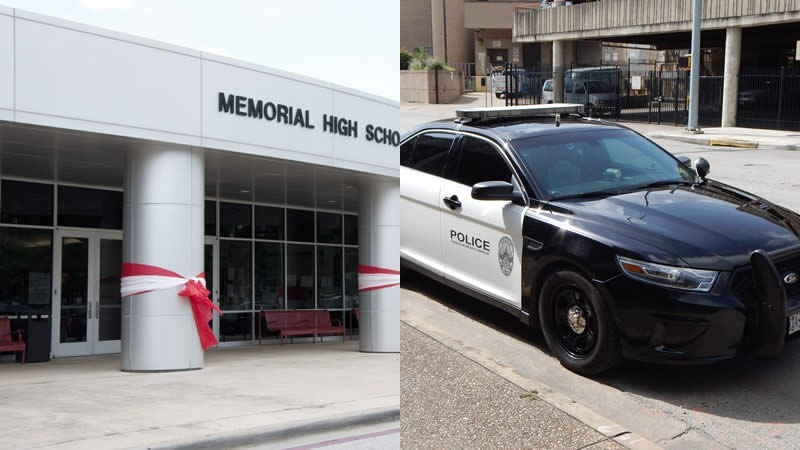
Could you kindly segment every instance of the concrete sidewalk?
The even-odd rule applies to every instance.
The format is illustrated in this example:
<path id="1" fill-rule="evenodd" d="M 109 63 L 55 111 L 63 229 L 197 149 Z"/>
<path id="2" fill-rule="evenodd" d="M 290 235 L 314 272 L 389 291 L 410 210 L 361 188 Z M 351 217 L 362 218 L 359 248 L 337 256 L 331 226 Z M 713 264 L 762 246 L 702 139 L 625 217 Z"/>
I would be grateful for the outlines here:
<path id="1" fill-rule="evenodd" d="M 215 436 L 234 437 L 238 434 L 251 434 L 260 429 L 278 430 L 281 425 L 294 426 L 298 423 L 357 415 L 362 412 L 399 407 L 399 354 L 360 353 L 356 341 L 337 343 L 251 346 L 211 350 L 207 353 L 205 369 L 196 371 L 146 374 L 120 372 L 118 355 L 59 359 L 46 363 L 21 365 L 13 363 L 0 365 L 0 404 L 4 413 L 0 426 L 0 448 L 16 449 L 37 447 L 65 449 L 118 448 L 142 448 L 158 444 L 209 440 Z"/>
<path id="2" fill-rule="evenodd" d="M 800 150 L 800 132 L 729 127 L 719 128 L 704 128 L 702 134 L 693 134 L 674 126 L 672 129 L 652 131 L 647 133 L 648 137 L 660 139 L 665 139 L 701 145 L 738 147 L 774 150 Z"/>

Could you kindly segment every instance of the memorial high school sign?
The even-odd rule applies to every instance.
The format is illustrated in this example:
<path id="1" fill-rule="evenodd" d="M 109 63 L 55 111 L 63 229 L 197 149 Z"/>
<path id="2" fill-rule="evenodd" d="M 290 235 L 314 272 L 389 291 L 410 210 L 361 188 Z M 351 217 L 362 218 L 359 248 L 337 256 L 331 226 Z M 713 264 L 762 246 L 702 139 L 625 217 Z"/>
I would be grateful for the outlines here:
<path id="1" fill-rule="evenodd" d="M 317 128 L 311 119 L 309 110 L 298 107 L 236 95 L 218 92 L 218 111 L 224 113 L 289 125 L 300 127 L 312 130 Z M 358 122 L 346 118 L 323 114 L 322 119 L 322 131 L 354 138 L 359 138 L 359 126 Z M 364 138 L 369 142 L 394 146 L 400 146 L 400 132 L 371 124 L 366 124 Z"/>

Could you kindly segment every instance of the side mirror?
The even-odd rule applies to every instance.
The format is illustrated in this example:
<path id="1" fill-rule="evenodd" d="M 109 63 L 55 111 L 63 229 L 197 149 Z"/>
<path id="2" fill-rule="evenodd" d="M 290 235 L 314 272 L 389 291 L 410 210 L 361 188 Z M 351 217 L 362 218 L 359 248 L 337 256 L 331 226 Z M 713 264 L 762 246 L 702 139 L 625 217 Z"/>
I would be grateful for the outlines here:
<path id="1" fill-rule="evenodd" d="M 520 205 L 524 199 L 520 192 L 515 190 L 514 186 L 511 183 L 503 181 L 489 181 L 477 183 L 472 187 L 471 195 L 473 199 L 480 200 L 490 200 L 511 201 Z"/>
<path id="2" fill-rule="evenodd" d="M 697 174 L 701 179 L 701 180 L 705 181 L 706 176 L 710 173 L 710 164 L 704 157 L 700 157 L 692 160 L 692 165 L 694 169 Z"/>

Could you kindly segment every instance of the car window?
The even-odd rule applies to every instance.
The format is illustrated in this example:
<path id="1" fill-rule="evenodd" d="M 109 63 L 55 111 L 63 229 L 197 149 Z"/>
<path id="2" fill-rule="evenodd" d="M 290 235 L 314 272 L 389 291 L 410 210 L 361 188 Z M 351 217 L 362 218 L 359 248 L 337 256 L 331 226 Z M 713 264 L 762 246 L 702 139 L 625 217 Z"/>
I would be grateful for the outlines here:
<path id="1" fill-rule="evenodd" d="M 451 145 L 456 135 L 449 133 L 427 133 L 418 136 L 414 146 L 413 153 L 405 166 L 420 171 L 440 177 Z"/>
<path id="2" fill-rule="evenodd" d="M 579 94 L 585 94 L 586 92 L 584 83 L 580 82 L 579 82 L 575 84 L 575 86 L 574 93 Z"/>
<path id="3" fill-rule="evenodd" d="M 517 150 L 524 164 L 540 186 L 551 198 L 603 191 L 622 191 L 651 183 L 665 181 L 694 182 L 694 175 L 674 158 L 655 144 L 631 131 L 622 129 L 601 129 L 596 131 L 587 131 L 572 133 L 560 133 L 521 139 L 512 142 L 512 146 Z"/>
<path id="4" fill-rule="evenodd" d="M 413 156 L 414 145 L 418 136 L 415 136 L 407 141 L 401 145 L 400 154 L 400 162 L 402 166 L 408 166 Z"/>
<path id="5" fill-rule="evenodd" d="M 456 166 L 451 178 L 457 182 L 469 186 L 486 181 L 512 181 L 512 172 L 505 160 L 494 145 L 481 139 L 465 136 L 462 141 L 461 148 Z"/>
<path id="6" fill-rule="evenodd" d="M 544 82 L 543 90 L 547 92 L 551 92 L 552 90 L 552 80 L 548 80 Z"/>
<path id="7" fill-rule="evenodd" d="M 565 79 L 564 82 L 564 88 L 566 93 L 571 93 L 573 92 L 574 84 L 575 84 L 574 80 L 570 79 Z"/>

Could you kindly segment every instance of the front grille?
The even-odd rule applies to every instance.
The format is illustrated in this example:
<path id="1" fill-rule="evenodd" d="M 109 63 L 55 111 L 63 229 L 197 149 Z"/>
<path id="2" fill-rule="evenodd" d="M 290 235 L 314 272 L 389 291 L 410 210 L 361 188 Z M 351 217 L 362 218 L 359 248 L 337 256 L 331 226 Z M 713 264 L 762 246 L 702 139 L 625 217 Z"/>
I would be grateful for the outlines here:
<path id="1" fill-rule="evenodd" d="M 760 296 L 758 292 L 751 268 L 747 267 L 735 272 L 732 278 L 730 287 L 733 293 L 745 304 L 756 307 L 760 304 Z M 786 290 L 787 294 L 787 298 L 800 298 L 800 282 L 788 285 L 783 282 L 783 278 L 790 273 L 795 273 L 800 274 L 800 254 L 795 254 L 782 258 L 774 262 L 782 283 Z"/>

